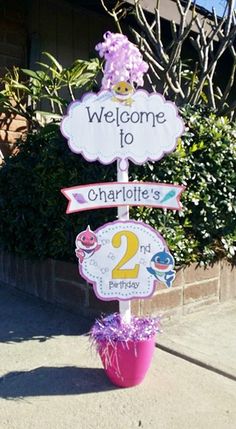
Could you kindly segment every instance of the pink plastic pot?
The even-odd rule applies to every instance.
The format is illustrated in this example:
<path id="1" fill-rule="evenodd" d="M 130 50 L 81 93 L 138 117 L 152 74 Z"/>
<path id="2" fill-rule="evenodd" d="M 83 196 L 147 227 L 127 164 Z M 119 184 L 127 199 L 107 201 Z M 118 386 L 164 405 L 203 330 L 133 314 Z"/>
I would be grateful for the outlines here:
<path id="1" fill-rule="evenodd" d="M 111 382 L 116 385 L 122 387 L 131 387 L 140 384 L 143 380 L 149 368 L 153 355 L 155 344 L 155 335 L 149 339 L 142 341 L 127 341 L 129 342 L 118 341 L 113 344 L 104 341 L 99 343 L 99 353 L 106 373 Z"/>

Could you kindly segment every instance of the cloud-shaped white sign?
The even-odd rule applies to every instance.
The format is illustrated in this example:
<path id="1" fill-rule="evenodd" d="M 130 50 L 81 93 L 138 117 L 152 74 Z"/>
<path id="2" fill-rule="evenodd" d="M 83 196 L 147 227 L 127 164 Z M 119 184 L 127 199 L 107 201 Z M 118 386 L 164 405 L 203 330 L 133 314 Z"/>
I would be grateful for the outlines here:
<path id="1" fill-rule="evenodd" d="M 162 95 L 155 93 L 149 94 L 145 91 L 137 90 L 128 100 L 119 100 L 111 91 L 103 91 L 98 94 L 91 93 L 85 94 L 81 101 L 75 101 L 69 106 L 67 115 L 63 119 L 61 125 L 61 131 L 68 140 L 68 144 L 73 152 L 81 154 L 88 162 L 97 160 L 104 164 L 109 164 L 116 160 L 120 160 L 120 168 L 125 170 L 127 158 L 136 164 L 142 164 L 149 160 L 155 161 L 160 159 L 167 153 L 172 152 L 175 148 L 178 137 L 183 133 L 184 127 L 182 119 L 178 116 L 178 112 L 174 103 L 165 100 Z"/>

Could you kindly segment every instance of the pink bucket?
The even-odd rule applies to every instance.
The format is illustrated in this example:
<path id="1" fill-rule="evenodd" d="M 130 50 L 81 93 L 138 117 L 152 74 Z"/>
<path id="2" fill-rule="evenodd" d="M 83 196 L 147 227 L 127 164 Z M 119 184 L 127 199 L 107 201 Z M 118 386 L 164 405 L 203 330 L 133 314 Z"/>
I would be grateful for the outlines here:
<path id="1" fill-rule="evenodd" d="M 99 344 L 99 353 L 106 373 L 111 382 L 116 385 L 122 387 L 131 387 L 140 384 L 143 380 L 149 368 L 152 358 L 155 346 L 155 335 L 149 339 L 142 341 L 127 341 L 129 342 L 118 341 L 113 344 L 104 341 Z"/>

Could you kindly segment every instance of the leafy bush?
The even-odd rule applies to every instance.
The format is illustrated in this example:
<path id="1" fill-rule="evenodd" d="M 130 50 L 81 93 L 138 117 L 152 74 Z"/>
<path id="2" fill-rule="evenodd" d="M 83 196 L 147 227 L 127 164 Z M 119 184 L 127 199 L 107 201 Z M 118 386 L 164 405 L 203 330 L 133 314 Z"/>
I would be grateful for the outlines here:
<path id="1" fill-rule="evenodd" d="M 11 71 L 9 70 L 0 80 L 0 112 L 6 112 L 23 116 L 27 121 L 29 131 L 34 131 L 41 128 L 46 123 L 54 121 L 60 121 L 70 101 L 74 101 L 78 95 L 78 92 L 82 87 L 84 92 L 96 85 L 96 79 L 101 67 L 98 59 L 84 60 L 77 59 L 70 67 L 64 68 L 57 60 L 54 56 L 44 51 L 45 62 L 39 62 L 36 64 L 42 68 L 36 71 L 28 69 L 19 68 L 14 66 Z"/>
<path id="2" fill-rule="evenodd" d="M 78 184 L 94 182 L 100 180 L 107 180 L 115 176 L 113 167 L 104 167 L 97 163 L 89 164 L 80 156 L 73 154 L 68 147 L 67 143 L 60 134 L 58 126 L 50 124 L 43 129 L 38 134 L 28 135 L 27 141 L 18 145 L 19 151 L 16 155 L 9 158 L 6 163 L 0 170 L 0 245 L 4 246 L 7 250 L 31 257 L 49 257 L 65 259 L 74 259 L 74 242 L 77 232 L 90 224 L 94 229 L 109 219 L 114 219 L 116 214 L 115 210 L 82 212 L 83 214 L 73 214 L 69 216 L 65 214 L 67 203 L 65 198 L 60 191 L 63 187 L 74 186 Z"/>
<path id="3" fill-rule="evenodd" d="M 157 228 L 166 238 L 179 264 L 192 261 L 209 262 L 225 256 L 231 259 L 235 256 L 236 234 L 236 208 L 235 199 L 236 177 L 236 126 L 225 117 L 219 117 L 203 108 L 187 106 L 180 111 L 186 123 L 185 134 L 179 142 L 177 150 L 158 163 L 143 166 L 142 180 L 152 180 L 169 183 L 176 183 L 185 185 L 186 189 L 182 196 L 183 211 L 177 213 L 145 208 L 139 208 L 133 211 L 136 218 L 144 220 Z M 138 169 L 134 168 L 134 178 L 141 178 Z"/>
<path id="4" fill-rule="evenodd" d="M 177 212 L 141 207 L 131 209 L 131 216 L 146 222 L 159 230 L 167 241 L 179 265 L 193 261 L 208 262 L 226 256 L 232 259 L 235 250 L 236 232 L 236 209 L 235 205 L 236 169 L 235 153 L 236 127 L 227 118 L 219 117 L 201 108 L 184 107 L 181 112 L 186 124 L 186 131 L 175 152 L 156 163 L 149 163 L 141 167 L 130 164 L 130 179 L 182 184 L 187 187 L 182 196 L 183 212 Z M 20 151 L 9 159 L 0 170 L 0 244 L 9 250 L 32 257 L 49 257 L 70 260 L 74 259 L 74 240 L 77 233 L 89 224 L 93 229 L 110 220 L 114 220 L 116 216 L 116 209 L 93 210 L 69 215 L 65 214 L 67 202 L 59 189 L 80 184 L 116 180 L 116 165 L 104 166 L 98 163 L 87 163 L 81 156 L 73 154 L 69 149 L 67 143 L 60 134 L 57 125 L 51 124 L 42 129 L 40 133 L 28 136 L 27 141 L 19 146 Z"/>

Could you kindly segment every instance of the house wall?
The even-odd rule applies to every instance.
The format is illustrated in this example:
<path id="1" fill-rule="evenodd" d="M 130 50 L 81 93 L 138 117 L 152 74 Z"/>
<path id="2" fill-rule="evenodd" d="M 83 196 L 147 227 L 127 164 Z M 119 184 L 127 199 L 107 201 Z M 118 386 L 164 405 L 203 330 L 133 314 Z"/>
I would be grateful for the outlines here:
<path id="1" fill-rule="evenodd" d="M 97 42 L 102 39 L 103 33 L 107 30 L 114 30 L 112 21 L 108 16 L 87 10 L 79 7 L 64 0 L 6 0 L 0 2 L 1 9 L 0 22 L 0 76 L 6 73 L 6 68 L 12 69 L 12 66 L 28 67 L 34 69 L 38 68 L 37 61 L 46 61 L 41 52 L 46 51 L 54 55 L 63 66 L 69 66 L 78 58 L 86 59 L 97 56 L 94 48 Z M 2 161 L 2 157 L 8 156 L 14 149 L 15 142 L 27 131 L 26 123 L 24 119 L 19 116 L 1 114 L 0 119 L 0 165 Z"/>
<path id="2" fill-rule="evenodd" d="M 113 31 L 114 27 L 112 19 L 108 15 L 87 10 L 69 2 L 62 0 L 34 0 L 29 3 L 29 13 L 28 22 L 30 46 L 30 66 L 35 68 L 35 61 L 42 59 L 41 52 L 46 51 L 54 55 L 63 66 L 69 66 L 78 58 L 87 59 L 96 56 L 95 46 L 102 37 L 105 31 L 109 30 Z"/>
<path id="3" fill-rule="evenodd" d="M 102 37 L 103 33 L 108 30 L 115 31 L 112 19 L 104 13 L 94 12 L 78 6 L 79 2 L 71 3 L 65 0 L 0 0 L 0 6 L 1 10 L 0 19 L 0 76 L 4 74 L 7 68 L 14 66 L 32 66 L 37 67 L 34 62 L 42 59 L 41 54 L 42 51 L 47 51 L 55 55 L 64 66 L 68 66 L 77 58 L 87 59 L 92 56 L 96 56 L 95 46 Z"/>
<path id="4" fill-rule="evenodd" d="M 26 62 L 27 39 L 26 16 L 26 3 L 22 1 L 12 0 L 7 1 L 3 0 L 0 3 L 0 8 L 1 12 L 0 17 L 0 75 L 2 76 L 5 71 L 5 67 L 9 68 L 13 66 L 24 66 Z"/>
<path id="5" fill-rule="evenodd" d="M 10 69 L 14 66 L 20 66 L 22 67 L 26 65 L 27 51 L 27 23 L 26 2 L 14 0 L 2 0 L 0 3 L 0 66 L 0 77 L 4 76 L 6 69 Z M 17 138 L 21 137 L 22 133 L 26 130 L 26 124 L 23 118 L 18 116 L 14 118 L 12 115 L 2 114 L 0 117 L 0 165 L 1 163 L 2 157 L 8 156 L 11 151 Z"/>
<path id="6" fill-rule="evenodd" d="M 168 21 L 173 21 L 177 24 L 180 24 L 181 20 L 179 11 L 176 0 L 166 0 L 159 2 L 159 8 L 160 16 L 164 19 Z M 157 1 L 155 0 L 142 0 L 141 4 L 143 9 L 152 14 L 155 14 L 155 12 Z M 198 15 L 201 22 L 204 22 L 205 28 L 206 31 L 210 32 L 211 30 L 210 20 L 202 13 L 201 8 L 197 7 Z M 191 7 L 188 13 L 187 12 L 186 21 L 188 23 L 192 20 L 192 9 Z M 192 28 L 194 32 L 198 32 L 198 27 L 194 22 Z M 134 0 L 126 0 L 127 3 L 134 4 Z"/>

